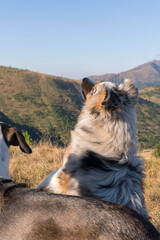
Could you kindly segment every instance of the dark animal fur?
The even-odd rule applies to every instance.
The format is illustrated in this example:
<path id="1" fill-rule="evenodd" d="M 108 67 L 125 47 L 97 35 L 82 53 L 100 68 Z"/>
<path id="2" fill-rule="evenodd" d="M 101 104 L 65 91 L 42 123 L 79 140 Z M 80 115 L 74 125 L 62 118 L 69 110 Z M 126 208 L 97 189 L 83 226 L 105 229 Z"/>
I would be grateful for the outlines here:
<path id="1" fill-rule="evenodd" d="M 159 234 L 152 224 L 134 211 L 129 209 L 126 207 L 121 205 L 83 197 L 78 197 L 58 195 L 41 192 L 26 187 L 25 184 L 20 184 L 7 180 L 0 179 L 0 240 L 49 240 L 53 239 L 58 240 L 125 240 L 150 240 L 148 239 L 156 240 L 160 239 Z"/>

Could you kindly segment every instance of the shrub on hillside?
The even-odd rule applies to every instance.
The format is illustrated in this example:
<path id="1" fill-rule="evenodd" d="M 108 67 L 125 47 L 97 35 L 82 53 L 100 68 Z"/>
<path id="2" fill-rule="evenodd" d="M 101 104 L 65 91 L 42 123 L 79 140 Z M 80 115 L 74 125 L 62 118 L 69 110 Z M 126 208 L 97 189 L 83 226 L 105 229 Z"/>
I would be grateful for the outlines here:
<path id="1" fill-rule="evenodd" d="M 32 145 L 33 143 L 33 141 L 28 133 L 28 131 L 23 131 L 22 133 L 25 138 L 25 139 L 27 143 L 27 144 Z"/>
<path id="2" fill-rule="evenodd" d="M 160 143 L 159 143 L 155 145 L 153 154 L 156 158 L 160 157 Z"/>

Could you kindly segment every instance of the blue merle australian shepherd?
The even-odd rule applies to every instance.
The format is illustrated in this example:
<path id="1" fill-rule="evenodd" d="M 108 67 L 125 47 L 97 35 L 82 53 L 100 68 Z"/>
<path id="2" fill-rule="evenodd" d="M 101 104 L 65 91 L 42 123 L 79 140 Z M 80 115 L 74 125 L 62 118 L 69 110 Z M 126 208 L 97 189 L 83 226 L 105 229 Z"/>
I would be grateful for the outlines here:
<path id="1" fill-rule="evenodd" d="M 137 150 L 136 129 L 136 115 L 134 107 L 138 97 L 138 91 L 130 80 L 126 80 L 118 86 L 110 82 L 102 82 L 97 84 L 88 78 L 84 78 L 81 85 L 82 93 L 85 99 L 85 103 L 83 107 L 74 130 L 71 133 L 71 141 L 64 155 L 63 166 L 57 171 L 50 174 L 37 188 L 44 191 L 62 194 L 84 196 L 88 196 L 108 201 L 125 205 L 141 214 L 147 218 L 147 214 L 143 192 L 142 182 L 144 177 L 143 168 L 143 161 L 136 154 Z"/>

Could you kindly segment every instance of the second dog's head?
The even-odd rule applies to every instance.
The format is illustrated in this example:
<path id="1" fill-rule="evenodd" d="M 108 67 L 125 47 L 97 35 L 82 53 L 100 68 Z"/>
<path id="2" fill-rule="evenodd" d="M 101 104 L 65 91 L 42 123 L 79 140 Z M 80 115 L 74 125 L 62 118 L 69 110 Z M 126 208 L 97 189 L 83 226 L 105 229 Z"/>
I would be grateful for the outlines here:
<path id="1" fill-rule="evenodd" d="M 88 78 L 84 78 L 81 85 L 82 93 L 86 101 L 85 107 L 86 105 L 87 110 L 89 110 L 91 114 L 103 115 L 104 116 L 116 116 L 122 112 L 128 112 L 129 109 L 134 109 L 134 106 L 137 101 L 138 95 L 138 90 L 129 79 L 125 80 L 124 83 L 123 83 L 118 86 L 111 82 L 102 82 L 97 84 L 97 83 Z"/>
<path id="2" fill-rule="evenodd" d="M 12 127 L 9 125 L 2 122 L 0 122 L 0 136 L 2 137 L 0 137 L 5 143 L 8 148 L 12 145 L 15 146 L 19 146 L 22 152 L 27 153 L 32 153 L 32 152 L 31 148 L 30 148 L 25 140 L 25 139 L 21 132 L 17 130 L 18 129 Z"/>
<path id="3" fill-rule="evenodd" d="M 24 137 L 21 132 L 20 132 L 15 128 L 14 128 L 9 125 L 2 122 L 0 122 L 0 177 L 3 178 L 9 178 L 9 163 L 10 159 L 9 152 L 9 148 L 11 145 L 15 146 L 19 146 L 22 152 L 27 153 L 32 153 L 32 151 L 31 149 L 26 142 Z"/>

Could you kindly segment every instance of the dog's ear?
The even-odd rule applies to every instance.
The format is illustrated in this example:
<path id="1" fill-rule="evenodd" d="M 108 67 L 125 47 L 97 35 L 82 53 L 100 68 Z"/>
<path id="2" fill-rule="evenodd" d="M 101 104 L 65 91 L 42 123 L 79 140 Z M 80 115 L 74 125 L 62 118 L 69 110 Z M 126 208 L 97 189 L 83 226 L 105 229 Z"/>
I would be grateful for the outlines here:
<path id="1" fill-rule="evenodd" d="M 137 103 L 138 97 L 138 89 L 134 86 L 133 82 L 129 79 L 124 80 L 124 83 L 120 84 L 118 88 L 118 91 L 121 96 L 127 96 L 131 103 L 134 105 Z"/>
<path id="2" fill-rule="evenodd" d="M 92 80 L 88 78 L 83 78 L 81 85 L 81 88 L 82 94 L 85 100 L 87 95 L 91 90 L 92 90 L 93 86 L 97 85 L 95 84 L 97 83 Z"/>
<path id="3" fill-rule="evenodd" d="M 22 132 L 20 132 L 16 129 L 14 129 L 12 137 L 11 136 L 12 142 L 11 141 L 12 145 L 17 144 L 14 146 L 18 146 L 18 144 L 22 152 L 27 153 L 32 153 L 32 150 L 31 149 L 26 142 L 24 136 L 20 133 Z"/>
<path id="4" fill-rule="evenodd" d="M 5 141 L 8 146 L 8 147 L 12 145 L 15 146 L 19 146 L 22 152 L 27 153 L 32 153 L 32 150 L 31 149 L 26 142 L 24 136 L 15 128 L 13 128 L 8 125 L 3 123 L 4 124 L 1 124 L 3 134 Z"/>

